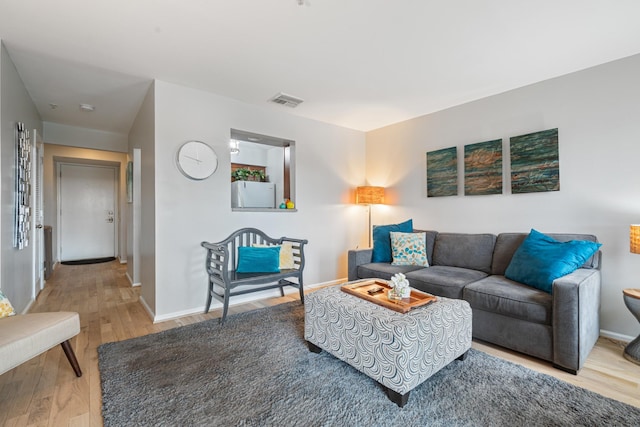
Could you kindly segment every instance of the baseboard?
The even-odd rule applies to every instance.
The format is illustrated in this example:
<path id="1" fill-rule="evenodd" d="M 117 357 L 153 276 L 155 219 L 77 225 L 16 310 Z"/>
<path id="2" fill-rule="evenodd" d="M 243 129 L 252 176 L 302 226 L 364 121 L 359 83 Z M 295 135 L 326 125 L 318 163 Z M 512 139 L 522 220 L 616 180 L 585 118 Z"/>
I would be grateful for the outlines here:
<path id="1" fill-rule="evenodd" d="M 154 319 L 155 315 L 153 311 L 146 302 L 143 296 L 142 295 L 139 297 L 139 301 L 142 305 L 145 310 L 149 316 L 151 321 L 155 324 Z"/>
<path id="2" fill-rule="evenodd" d="M 20 313 L 23 314 L 27 314 L 35 302 L 35 299 L 33 298 L 31 298 L 29 302 L 22 312 Z"/>
<path id="3" fill-rule="evenodd" d="M 603 330 L 601 328 L 600 332 L 600 336 L 613 339 L 620 341 L 627 342 L 629 342 L 635 339 L 635 337 L 625 335 L 614 332 Z"/>
<path id="4" fill-rule="evenodd" d="M 278 288 L 274 289 L 237 296 L 232 298 L 229 305 L 230 307 L 262 299 L 280 297 L 280 292 Z M 173 312 L 152 317 L 154 323 L 158 323 L 196 314 L 200 314 L 204 312 L 204 303 L 202 306 L 185 310 Z M 345 278 L 303 286 L 306 290 L 339 284 L 345 282 Z M 287 286 L 285 286 L 284 291 L 285 295 L 298 293 L 298 289 Z M 222 304 L 218 300 L 213 300 L 210 309 L 222 308 Z"/>
<path id="5" fill-rule="evenodd" d="M 204 304 L 201 308 L 197 308 L 185 310 L 177 312 L 173 312 L 168 314 L 156 316 L 153 319 L 153 324 L 171 320 L 196 314 L 202 314 L 204 311 Z"/>
<path id="6" fill-rule="evenodd" d="M 118 257 L 120 264 L 127 264 L 127 258 L 121 258 L 120 256 Z"/>
<path id="7" fill-rule="evenodd" d="M 141 284 L 140 282 L 134 283 L 132 278 L 130 276 L 128 272 L 126 272 L 125 275 L 129 281 L 131 286 L 133 287 L 137 287 L 141 286 Z"/>

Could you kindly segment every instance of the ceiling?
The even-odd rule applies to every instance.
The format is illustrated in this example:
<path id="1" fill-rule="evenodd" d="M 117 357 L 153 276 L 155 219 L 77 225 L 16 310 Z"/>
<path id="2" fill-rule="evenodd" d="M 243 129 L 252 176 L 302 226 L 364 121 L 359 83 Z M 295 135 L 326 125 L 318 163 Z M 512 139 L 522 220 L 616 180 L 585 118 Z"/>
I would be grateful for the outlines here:
<path id="1" fill-rule="evenodd" d="M 75 0 L 0 0 L 0 35 L 44 121 L 127 134 L 143 98 L 153 78 L 218 94 L 265 108 L 277 110 L 362 131 L 366 131 L 635 54 L 640 53 L 640 0 L 448 0 L 187 0 L 121 0 L 99 1 Z M 267 102 L 280 91 L 305 100 L 295 109 Z M 80 103 L 93 104 L 96 110 L 89 114 L 78 109 Z"/>

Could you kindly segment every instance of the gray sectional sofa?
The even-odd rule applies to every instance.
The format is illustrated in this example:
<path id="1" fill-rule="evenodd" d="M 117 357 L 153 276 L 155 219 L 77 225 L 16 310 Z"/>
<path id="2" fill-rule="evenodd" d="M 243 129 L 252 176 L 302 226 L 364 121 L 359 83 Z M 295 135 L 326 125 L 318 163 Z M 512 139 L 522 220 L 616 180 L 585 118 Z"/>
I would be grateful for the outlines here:
<path id="1" fill-rule="evenodd" d="M 425 232 L 427 256 L 430 267 L 412 266 L 397 266 L 390 263 L 371 263 L 372 249 L 350 250 L 348 254 L 348 279 L 379 278 L 389 280 L 394 273 L 403 272 L 412 287 L 435 295 L 466 300 L 470 303 L 473 313 L 473 337 L 552 362 L 555 367 L 575 374 L 582 366 L 599 336 L 599 314 L 601 281 L 600 266 L 601 252 L 597 252 L 575 271 L 554 281 L 551 294 L 505 278 L 504 274 L 514 253 L 527 236 L 527 233 L 479 234 Z M 595 236 L 580 234 L 548 234 L 559 241 L 580 240 L 598 241 Z"/>

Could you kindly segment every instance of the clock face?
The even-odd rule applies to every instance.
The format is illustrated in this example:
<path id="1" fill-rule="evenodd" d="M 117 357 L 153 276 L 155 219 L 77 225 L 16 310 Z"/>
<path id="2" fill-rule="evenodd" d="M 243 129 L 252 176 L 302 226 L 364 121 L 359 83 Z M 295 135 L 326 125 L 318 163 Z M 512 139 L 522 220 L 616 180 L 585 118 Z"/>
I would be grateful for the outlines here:
<path id="1" fill-rule="evenodd" d="M 203 180 L 211 176 L 217 168 L 218 164 L 217 156 L 213 149 L 208 145 L 199 141 L 188 141 L 179 148 L 177 156 L 177 165 L 180 171 L 188 178 L 196 180 Z"/>

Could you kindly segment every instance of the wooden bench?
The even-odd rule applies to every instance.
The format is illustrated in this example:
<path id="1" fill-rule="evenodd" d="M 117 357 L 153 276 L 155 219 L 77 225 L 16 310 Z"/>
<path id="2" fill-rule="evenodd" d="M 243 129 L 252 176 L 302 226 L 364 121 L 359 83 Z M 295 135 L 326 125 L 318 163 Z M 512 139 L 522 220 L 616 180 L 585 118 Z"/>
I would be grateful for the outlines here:
<path id="1" fill-rule="evenodd" d="M 304 304 L 303 279 L 303 272 L 305 261 L 303 247 L 309 241 L 284 237 L 276 239 L 270 237 L 260 230 L 253 228 L 243 228 L 236 231 L 225 239 L 216 243 L 204 242 L 200 244 L 207 250 L 206 263 L 206 270 L 208 274 L 208 295 L 204 313 L 209 311 L 212 299 L 215 298 L 223 303 L 223 313 L 219 323 L 223 324 L 227 315 L 230 297 L 269 289 L 280 288 L 280 294 L 284 296 L 283 286 L 292 286 L 299 290 L 300 300 Z M 281 245 L 287 242 L 291 244 L 293 250 L 294 268 L 290 269 L 282 269 L 276 273 L 236 273 L 238 247 L 260 245 Z"/>

